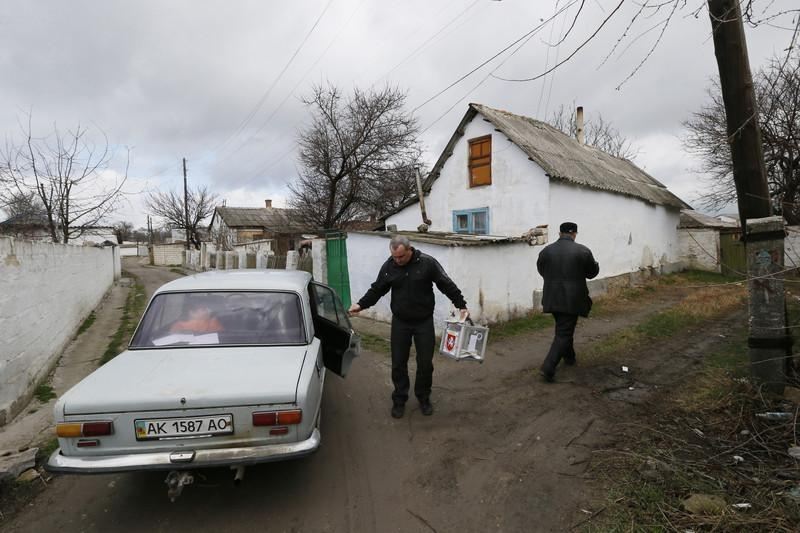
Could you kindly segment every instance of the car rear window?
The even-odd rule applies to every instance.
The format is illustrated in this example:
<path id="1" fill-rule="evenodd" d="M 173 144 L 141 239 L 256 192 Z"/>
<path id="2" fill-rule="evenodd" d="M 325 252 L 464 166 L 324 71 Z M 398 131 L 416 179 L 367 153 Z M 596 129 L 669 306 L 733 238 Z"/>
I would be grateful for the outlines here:
<path id="1" fill-rule="evenodd" d="M 238 292 L 195 292 L 163 293 L 156 296 L 148 308 L 130 344 L 130 348 L 142 348 L 188 346 L 227 346 L 293 344 L 305 344 L 305 338 L 300 300 L 298 294 L 286 292 Z"/>

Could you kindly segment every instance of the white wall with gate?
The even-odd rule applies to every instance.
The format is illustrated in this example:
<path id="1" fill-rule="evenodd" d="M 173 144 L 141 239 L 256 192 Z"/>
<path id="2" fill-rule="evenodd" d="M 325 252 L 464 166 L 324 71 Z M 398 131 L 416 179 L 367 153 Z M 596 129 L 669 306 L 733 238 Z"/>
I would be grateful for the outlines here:
<path id="1" fill-rule="evenodd" d="M 538 296 L 542 287 L 542 280 L 536 271 L 535 265 L 541 246 L 531 246 L 523 242 L 486 244 L 477 246 L 458 246 L 417 242 L 411 237 L 412 246 L 436 258 L 461 291 L 464 296 L 473 319 L 483 322 L 503 321 L 526 314 L 538 305 Z M 375 280 L 382 265 L 389 257 L 389 237 L 385 234 L 358 233 L 350 232 L 347 239 L 348 266 L 352 301 L 357 302 L 366 292 Z M 388 293 L 374 307 L 363 312 L 362 316 L 382 321 L 391 321 L 390 297 Z M 454 308 L 447 297 L 434 288 L 436 303 L 434 318 L 439 327 Z"/>

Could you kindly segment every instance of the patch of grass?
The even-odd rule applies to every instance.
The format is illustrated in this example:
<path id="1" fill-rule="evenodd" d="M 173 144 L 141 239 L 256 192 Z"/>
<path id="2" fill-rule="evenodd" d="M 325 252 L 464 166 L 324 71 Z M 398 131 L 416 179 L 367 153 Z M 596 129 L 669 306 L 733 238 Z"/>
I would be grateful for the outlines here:
<path id="1" fill-rule="evenodd" d="M 648 343 L 677 335 L 698 325 L 704 321 L 729 312 L 743 304 L 746 295 L 743 287 L 734 286 L 710 287 L 694 290 L 674 307 L 651 315 L 635 326 L 623 329 L 593 345 L 589 353 L 588 359 L 602 361 L 614 355 L 633 350 Z"/>
<path id="2" fill-rule="evenodd" d="M 391 353 L 391 345 L 389 340 L 379 336 L 367 333 L 360 333 L 361 341 L 361 347 L 368 351 L 382 353 Z"/>
<path id="3" fill-rule="evenodd" d="M 89 329 L 96 319 L 96 315 L 94 311 L 92 311 L 80 326 L 77 331 L 75 337 L 76 338 Z"/>
<path id="4" fill-rule="evenodd" d="M 111 340 L 100 361 L 100 365 L 104 364 L 109 361 L 121 352 L 124 343 L 131 337 L 146 304 L 146 296 L 144 287 L 136 277 L 128 273 L 127 275 L 135 281 L 129 291 L 123 311 L 122 319 L 118 328 L 112 337 Z"/>
<path id="5" fill-rule="evenodd" d="M 695 270 L 687 270 L 682 272 L 665 275 L 660 277 L 661 283 L 666 284 L 693 284 L 716 285 L 743 281 L 743 277 L 732 275 L 726 275 L 719 273 Z"/>
<path id="6" fill-rule="evenodd" d="M 49 384 L 45 383 L 40 383 L 34 391 L 34 395 L 41 403 L 46 403 L 57 396 L 52 388 Z"/>
<path id="7" fill-rule="evenodd" d="M 45 462 L 59 446 L 58 438 L 54 437 L 44 442 L 39 445 L 37 453 L 37 464 Z"/>
<path id="8" fill-rule="evenodd" d="M 491 340 L 497 340 L 523 334 L 537 331 L 551 327 L 555 324 L 551 315 L 537 312 L 532 312 L 523 317 L 512 319 L 508 321 L 490 324 L 490 332 Z"/>
<path id="9" fill-rule="evenodd" d="M 171 273 L 172 272 L 183 276 L 186 276 L 187 274 L 185 271 L 180 268 L 174 267 L 169 269 Z"/>

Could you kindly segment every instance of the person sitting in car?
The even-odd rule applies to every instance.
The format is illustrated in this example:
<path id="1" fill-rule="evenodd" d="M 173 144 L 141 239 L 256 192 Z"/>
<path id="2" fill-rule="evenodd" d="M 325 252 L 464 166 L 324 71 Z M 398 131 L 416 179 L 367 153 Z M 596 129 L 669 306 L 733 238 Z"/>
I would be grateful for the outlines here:
<path id="1" fill-rule="evenodd" d="M 197 334 L 214 333 L 222 331 L 224 328 L 218 319 L 212 316 L 211 311 L 207 304 L 199 304 L 189 310 L 187 319 L 176 321 L 170 328 L 170 332 L 175 333 L 190 333 Z"/>

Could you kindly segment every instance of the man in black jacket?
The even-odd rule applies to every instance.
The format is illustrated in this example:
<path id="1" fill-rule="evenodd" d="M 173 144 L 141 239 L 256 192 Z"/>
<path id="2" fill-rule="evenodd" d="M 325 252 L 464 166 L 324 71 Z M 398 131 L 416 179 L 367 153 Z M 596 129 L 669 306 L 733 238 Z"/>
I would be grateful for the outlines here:
<path id="1" fill-rule="evenodd" d="M 413 248 L 406 236 L 394 236 L 390 242 L 391 257 L 382 265 L 377 278 L 363 297 L 349 308 L 350 315 L 372 306 L 391 289 L 392 325 L 391 330 L 392 379 L 394 386 L 391 414 L 395 419 L 403 416 L 410 384 L 407 366 L 412 339 L 415 343 L 417 368 L 414 389 L 422 414 L 428 416 L 434 412 L 430 399 L 432 381 L 435 338 L 433 315 L 435 302 L 433 284 L 448 297 L 460 312 L 462 321 L 469 315 L 461 292 L 436 259 Z"/>
<path id="2" fill-rule="evenodd" d="M 576 360 L 573 344 L 573 337 L 579 316 L 588 317 L 592 304 L 585 279 L 593 279 L 599 272 L 599 266 L 588 247 L 574 242 L 577 235 L 577 224 L 570 222 L 565 222 L 560 225 L 559 240 L 545 247 L 539 255 L 537 262 L 537 269 L 544 279 L 544 284 L 542 304 L 544 313 L 553 313 L 555 321 L 555 337 L 541 369 L 541 374 L 547 382 L 553 382 L 556 368 L 562 358 L 567 365 L 574 365 Z"/>

